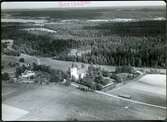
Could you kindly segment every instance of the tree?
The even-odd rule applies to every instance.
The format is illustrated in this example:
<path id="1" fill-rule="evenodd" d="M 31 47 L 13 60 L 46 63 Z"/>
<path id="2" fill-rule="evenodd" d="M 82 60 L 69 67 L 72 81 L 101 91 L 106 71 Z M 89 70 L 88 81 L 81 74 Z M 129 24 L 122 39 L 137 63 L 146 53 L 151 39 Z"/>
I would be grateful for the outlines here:
<path id="1" fill-rule="evenodd" d="M 9 80 L 10 78 L 9 74 L 5 72 L 3 73 L 2 74 L 2 80 Z"/>
<path id="2" fill-rule="evenodd" d="M 95 80 L 91 78 L 93 77 L 87 76 L 83 78 L 80 83 L 92 89 L 95 89 L 96 87 L 96 83 L 93 81 Z"/>
<path id="3" fill-rule="evenodd" d="M 100 85 L 103 81 L 103 79 L 102 75 L 98 75 L 97 77 L 96 75 L 94 80 L 96 83 L 100 83 Z"/>
<path id="4" fill-rule="evenodd" d="M 103 87 L 101 84 L 97 83 L 96 86 L 96 90 L 101 90 Z"/>
<path id="5" fill-rule="evenodd" d="M 119 83 L 122 82 L 121 78 L 119 77 L 114 73 L 109 77 L 116 80 L 115 81 Z"/>
<path id="6" fill-rule="evenodd" d="M 24 58 L 20 58 L 19 61 L 20 62 L 24 63 L 25 62 Z"/>
<path id="7" fill-rule="evenodd" d="M 5 65 L 1 64 L 1 70 L 5 67 L 3 66 Z"/>
<path id="8" fill-rule="evenodd" d="M 24 65 L 20 67 L 16 67 L 15 77 L 16 75 L 17 79 L 21 74 L 22 73 L 26 70 L 26 69 L 25 65 Z"/>
<path id="9" fill-rule="evenodd" d="M 63 71 L 59 70 L 54 70 L 52 69 L 51 75 L 50 82 L 60 82 L 64 80 L 64 78 L 65 80 L 67 76 Z"/>
<path id="10" fill-rule="evenodd" d="M 134 69 L 130 66 L 124 65 L 126 66 L 120 66 L 116 67 L 115 72 L 118 73 L 132 73 Z"/>
<path id="11" fill-rule="evenodd" d="M 66 80 L 65 84 L 63 85 L 67 86 L 70 86 L 71 85 L 71 81 L 70 80 Z"/>
<path id="12" fill-rule="evenodd" d="M 11 67 L 13 67 L 17 64 L 14 62 L 10 62 L 7 64 Z"/>
<path id="13" fill-rule="evenodd" d="M 109 77 L 109 72 L 104 70 L 103 69 L 102 74 L 104 77 Z"/>
<path id="14" fill-rule="evenodd" d="M 85 65 L 83 64 L 81 64 L 81 68 L 85 68 Z"/>
<path id="15" fill-rule="evenodd" d="M 101 83 L 103 86 L 108 84 L 109 83 L 109 79 L 103 79 L 101 82 Z"/>

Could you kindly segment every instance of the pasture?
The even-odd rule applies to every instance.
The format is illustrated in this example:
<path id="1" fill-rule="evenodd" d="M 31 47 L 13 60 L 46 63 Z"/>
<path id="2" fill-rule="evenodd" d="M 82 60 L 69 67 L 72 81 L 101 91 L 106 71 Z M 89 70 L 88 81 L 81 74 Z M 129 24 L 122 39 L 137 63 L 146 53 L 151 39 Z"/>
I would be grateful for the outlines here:
<path id="1" fill-rule="evenodd" d="M 107 93 L 117 95 L 125 94 L 126 95 L 130 95 L 131 97 L 131 99 L 147 103 L 155 105 L 164 106 L 166 106 L 166 75 L 160 74 L 147 74 L 135 81 L 132 81 L 126 84 L 109 91 L 107 91 Z"/>
<path id="2" fill-rule="evenodd" d="M 90 92 L 84 92 L 72 87 L 67 87 L 59 85 L 53 85 L 53 84 L 42 86 L 38 86 L 30 84 L 3 84 L 4 93 L 7 92 L 7 88 L 14 89 L 12 88 L 17 88 L 17 91 L 6 94 L 1 97 L 7 99 L 2 99 L 2 103 L 8 105 L 21 109 L 29 113 L 21 117 L 16 120 L 42 120 L 40 121 L 47 120 L 75 120 L 73 119 L 82 120 L 130 120 L 151 120 L 160 120 L 164 119 L 166 115 L 165 110 L 158 108 L 131 103 L 110 97 Z"/>

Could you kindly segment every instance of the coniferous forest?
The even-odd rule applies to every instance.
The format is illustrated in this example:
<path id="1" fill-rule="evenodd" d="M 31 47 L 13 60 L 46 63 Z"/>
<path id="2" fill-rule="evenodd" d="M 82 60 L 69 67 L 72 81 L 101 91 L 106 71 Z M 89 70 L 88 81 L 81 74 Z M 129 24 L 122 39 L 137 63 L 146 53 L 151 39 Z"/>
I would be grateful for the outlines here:
<path id="1" fill-rule="evenodd" d="M 37 27 L 39 26 L 27 23 L 1 23 L 1 27 L 2 33 L 1 35 L 3 39 L 13 39 L 14 43 L 13 48 L 22 53 L 26 53 L 31 55 L 35 55 L 52 57 L 56 57 L 56 59 L 61 60 L 74 61 L 88 63 L 117 66 L 122 65 L 129 65 L 139 67 L 146 67 L 165 68 L 166 54 L 165 25 L 165 20 L 143 20 L 145 21 L 125 22 L 117 22 L 97 23 L 71 22 L 70 24 L 66 23 L 60 26 L 57 24 L 44 24 L 43 27 L 57 31 L 57 34 L 49 33 L 44 33 L 24 31 L 23 29 L 33 27 Z M 70 49 L 75 49 L 77 50 L 76 54 L 69 55 Z M 79 55 L 81 49 L 82 51 L 91 50 L 87 52 Z M 23 14 L 29 16 L 27 11 Z M 92 19 L 91 15 L 87 18 Z M 98 16 L 97 13 L 93 16 Z M 31 16 L 37 16 L 36 14 Z M 70 14 L 67 16 L 70 17 Z M 77 17 L 80 15 L 76 15 Z M 93 15 L 93 9 L 92 12 Z M 91 12 L 88 13 L 91 14 Z M 74 17 L 76 16 L 72 15 Z"/>

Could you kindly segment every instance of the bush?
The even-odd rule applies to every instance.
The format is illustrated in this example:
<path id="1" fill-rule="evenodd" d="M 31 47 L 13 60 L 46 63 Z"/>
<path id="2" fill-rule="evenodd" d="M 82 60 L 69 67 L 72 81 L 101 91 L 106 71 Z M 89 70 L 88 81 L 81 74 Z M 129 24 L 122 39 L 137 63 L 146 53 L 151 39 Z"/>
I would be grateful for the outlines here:
<path id="1" fill-rule="evenodd" d="M 107 85 L 109 83 L 109 79 L 103 79 L 101 83 L 103 85 Z"/>
<path id="2" fill-rule="evenodd" d="M 150 69 L 149 73 L 154 74 L 160 73 L 160 70 L 156 69 Z"/>
<path id="3" fill-rule="evenodd" d="M 10 78 L 9 74 L 5 72 L 3 73 L 2 74 L 2 80 L 9 80 Z"/>
<path id="4" fill-rule="evenodd" d="M 15 75 L 18 79 L 19 76 L 19 74 L 20 76 L 22 72 L 23 73 L 26 69 L 25 65 L 24 65 L 20 67 L 17 67 L 16 70 Z"/>
<path id="5" fill-rule="evenodd" d="M 98 83 L 97 85 L 96 83 L 96 90 L 100 90 L 104 87 L 102 85 Z"/>
<path id="6" fill-rule="evenodd" d="M 115 72 L 118 73 L 133 73 L 134 70 L 133 67 L 129 66 L 118 66 L 120 67 L 116 67 Z"/>
<path id="7" fill-rule="evenodd" d="M 78 121 L 78 119 L 73 117 L 70 117 L 65 120 L 70 121 L 75 121 L 73 122 Z"/>
<path id="8" fill-rule="evenodd" d="M 109 77 L 109 72 L 104 70 L 103 69 L 102 74 L 104 77 Z"/>
<path id="9" fill-rule="evenodd" d="M 1 64 L 1 70 L 5 67 L 3 66 L 5 65 Z"/>
<path id="10" fill-rule="evenodd" d="M 45 72 L 50 73 L 52 72 L 50 67 L 45 65 L 38 65 L 35 63 L 33 63 L 33 68 L 31 68 L 35 71 L 41 71 Z"/>
<path id="11" fill-rule="evenodd" d="M 7 43 L 1 43 L 1 47 L 2 49 L 7 48 Z"/>
<path id="12" fill-rule="evenodd" d="M 19 61 L 20 62 L 24 63 L 25 62 L 24 58 L 20 58 Z"/>
<path id="13" fill-rule="evenodd" d="M 39 65 L 40 72 L 41 71 L 48 72 L 49 74 L 50 70 L 50 67 L 48 66 L 43 65 Z"/>
<path id="14" fill-rule="evenodd" d="M 71 81 L 70 80 L 66 80 L 65 84 L 63 85 L 67 86 L 70 86 L 71 85 Z"/>
<path id="15" fill-rule="evenodd" d="M 20 53 L 14 50 L 11 50 L 7 49 L 3 51 L 4 53 L 5 54 L 15 56 L 20 56 Z"/>
<path id="16" fill-rule="evenodd" d="M 90 77 L 87 76 L 85 77 L 81 80 L 81 84 L 82 84 L 92 89 L 95 89 L 96 87 L 96 83 L 93 81 L 95 80 Z"/>
<path id="17" fill-rule="evenodd" d="M 94 81 L 95 77 L 101 76 L 98 78 L 102 77 L 101 69 L 96 67 L 92 65 L 91 64 L 88 68 L 87 75 L 93 79 Z"/>
<path id="18" fill-rule="evenodd" d="M 13 63 L 11 62 L 10 61 L 8 65 L 11 67 L 15 67 L 16 65 L 16 63 L 14 61 Z"/>
<path id="19" fill-rule="evenodd" d="M 67 78 L 67 74 L 60 70 L 52 70 L 51 75 L 50 82 L 60 82 Z"/>
<path id="20" fill-rule="evenodd" d="M 81 68 L 85 68 L 85 65 L 83 64 L 81 64 Z"/>
<path id="21" fill-rule="evenodd" d="M 122 82 L 121 78 L 119 77 L 114 73 L 109 77 L 116 80 L 115 81 L 119 83 Z"/>
<path id="22" fill-rule="evenodd" d="M 37 71 L 39 70 L 39 67 L 34 61 L 32 65 L 32 70 Z"/>
<path id="23" fill-rule="evenodd" d="M 97 83 L 102 83 L 103 81 L 103 77 L 100 75 L 99 75 L 95 77 L 94 81 Z"/>

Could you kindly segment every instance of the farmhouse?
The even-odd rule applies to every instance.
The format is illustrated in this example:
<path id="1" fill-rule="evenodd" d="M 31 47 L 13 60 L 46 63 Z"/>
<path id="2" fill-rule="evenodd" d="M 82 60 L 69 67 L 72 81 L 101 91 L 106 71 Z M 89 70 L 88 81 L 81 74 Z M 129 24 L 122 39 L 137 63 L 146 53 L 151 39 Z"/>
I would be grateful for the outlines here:
<path id="1" fill-rule="evenodd" d="M 21 74 L 20 79 L 21 77 L 22 82 L 27 83 L 31 83 L 35 82 L 31 79 L 35 76 L 35 73 L 29 70 L 25 70 L 25 72 Z"/>

